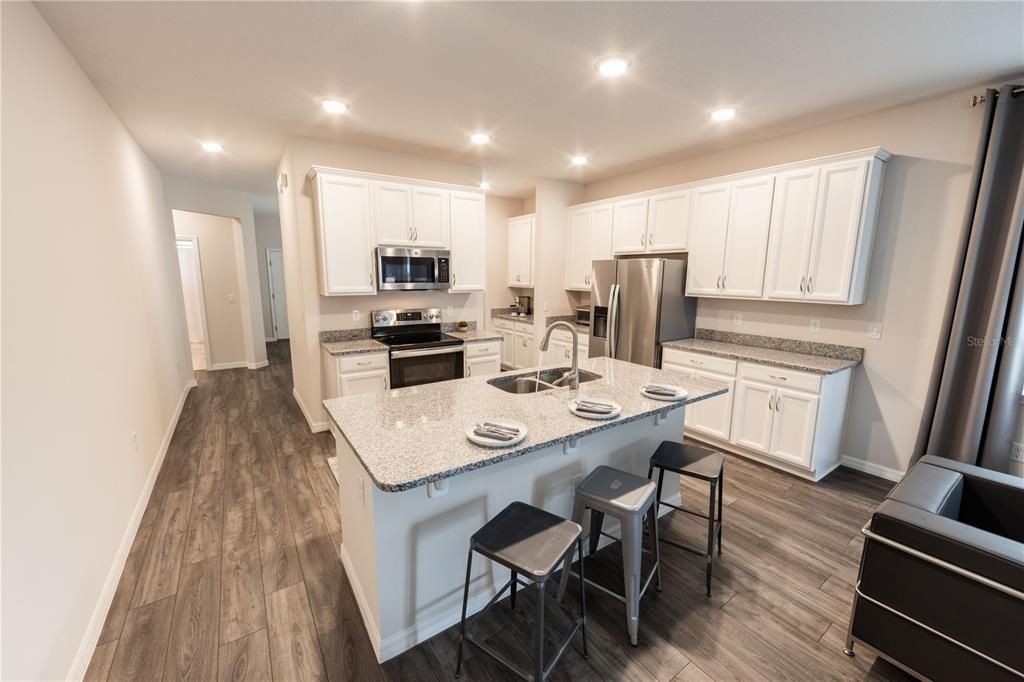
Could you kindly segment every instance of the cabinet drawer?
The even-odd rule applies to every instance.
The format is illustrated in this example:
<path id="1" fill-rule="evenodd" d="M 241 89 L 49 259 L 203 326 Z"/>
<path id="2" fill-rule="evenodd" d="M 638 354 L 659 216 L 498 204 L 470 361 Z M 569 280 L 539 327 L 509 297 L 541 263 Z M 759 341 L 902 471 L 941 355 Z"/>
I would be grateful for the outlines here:
<path id="1" fill-rule="evenodd" d="M 718 357 L 668 348 L 663 351 L 663 365 L 669 364 L 723 374 L 729 376 L 735 376 L 737 371 L 737 361 Z"/>
<path id="2" fill-rule="evenodd" d="M 821 375 L 788 369 L 744 362 L 740 364 L 739 373 L 742 378 L 774 385 L 787 387 L 814 393 L 820 393 Z"/>
<path id="3" fill-rule="evenodd" d="M 533 334 L 534 327 L 532 323 L 518 322 L 514 322 L 514 327 L 515 331 L 529 334 Z"/>
<path id="4" fill-rule="evenodd" d="M 388 353 L 365 353 L 338 357 L 338 372 L 344 374 L 344 373 L 359 372 L 374 369 L 382 369 L 388 367 Z"/>
<path id="5" fill-rule="evenodd" d="M 516 324 L 510 321 L 499 318 L 492 318 L 492 326 L 497 329 L 508 331 L 512 331 Z"/>
<path id="6" fill-rule="evenodd" d="M 487 342 L 471 342 L 464 345 L 464 356 L 467 358 L 481 357 L 495 355 L 499 355 L 501 351 L 501 341 L 489 341 Z"/>

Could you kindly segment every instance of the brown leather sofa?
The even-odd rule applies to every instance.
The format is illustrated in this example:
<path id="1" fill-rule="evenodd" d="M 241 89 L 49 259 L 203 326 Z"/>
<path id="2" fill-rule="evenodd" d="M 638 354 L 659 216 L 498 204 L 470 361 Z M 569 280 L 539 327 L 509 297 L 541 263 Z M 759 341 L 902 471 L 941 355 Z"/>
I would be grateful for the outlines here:
<path id="1" fill-rule="evenodd" d="M 1024 479 L 934 456 L 926 456 L 917 462 L 875 511 L 864 531 L 865 538 L 845 652 L 851 656 L 856 642 L 914 675 L 933 680 L 1024 680 Z"/>

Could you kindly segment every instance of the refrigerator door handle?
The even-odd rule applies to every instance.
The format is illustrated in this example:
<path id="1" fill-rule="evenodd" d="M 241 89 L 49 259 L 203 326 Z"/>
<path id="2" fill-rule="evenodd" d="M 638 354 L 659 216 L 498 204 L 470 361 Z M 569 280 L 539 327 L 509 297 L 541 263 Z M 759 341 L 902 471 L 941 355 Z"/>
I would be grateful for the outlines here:
<path id="1" fill-rule="evenodd" d="M 607 329 L 608 349 L 608 357 L 614 358 L 616 354 L 617 333 L 619 300 L 619 284 L 613 284 L 610 290 L 609 296 L 608 331 Z"/>

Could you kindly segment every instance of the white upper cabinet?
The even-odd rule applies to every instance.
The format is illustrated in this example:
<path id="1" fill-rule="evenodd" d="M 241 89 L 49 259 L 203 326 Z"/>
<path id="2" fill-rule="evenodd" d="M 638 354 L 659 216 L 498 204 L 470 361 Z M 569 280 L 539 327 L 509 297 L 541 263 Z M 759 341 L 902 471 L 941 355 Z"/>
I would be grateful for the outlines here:
<path id="1" fill-rule="evenodd" d="M 651 253 L 666 252 L 679 252 L 687 249 L 687 244 L 691 211 L 691 190 L 680 190 L 655 195 L 649 198 L 646 250 Z"/>
<path id="2" fill-rule="evenodd" d="M 374 215 L 377 239 L 377 244 L 390 245 L 405 245 L 413 243 L 411 187 L 405 184 L 377 182 L 374 187 L 375 211 Z"/>
<path id="3" fill-rule="evenodd" d="M 732 183 L 724 264 L 720 290 L 722 295 L 747 298 L 761 298 L 763 291 L 765 262 L 771 213 L 774 176 L 766 176 Z"/>
<path id="4" fill-rule="evenodd" d="M 689 253 L 687 271 L 686 294 L 691 295 L 720 295 L 728 228 L 731 188 L 728 183 L 697 188 L 693 193 L 693 209 L 689 239 Z"/>
<path id="5" fill-rule="evenodd" d="M 780 174 L 776 179 L 771 222 L 765 288 L 765 298 L 780 300 L 799 300 L 804 298 L 806 286 L 806 273 L 814 226 L 816 205 L 820 172 L 818 168 L 807 168 Z"/>
<path id="6" fill-rule="evenodd" d="M 375 187 L 375 216 L 377 243 L 383 245 L 421 246 L 431 248 L 443 248 L 448 245 L 449 225 L 449 191 L 441 189 L 391 182 L 376 182 Z"/>
<path id="7" fill-rule="evenodd" d="M 612 259 L 613 205 L 601 205 L 590 209 L 591 214 L 590 227 L 590 261 L 608 260 Z M 588 288 L 592 282 L 588 282 Z"/>
<path id="8" fill-rule="evenodd" d="M 371 214 L 371 183 L 365 180 L 327 173 L 316 172 L 313 184 L 317 226 L 320 294 L 326 296 L 372 294 L 376 293 L 373 258 L 373 234 Z"/>
<path id="9" fill-rule="evenodd" d="M 450 292 L 483 291 L 485 286 L 485 263 L 486 259 L 485 198 L 482 194 L 467 192 L 451 191 L 450 196 L 451 279 Z"/>
<path id="10" fill-rule="evenodd" d="M 648 199 L 644 197 L 615 202 L 613 206 L 612 250 L 614 254 L 642 253 L 646 252 Z"/>
<path id="11" fill-rule="evenodd" d="M 591 266 L 591 249 L 592 213 L 590 209 L 585 208 L 571 212 L 569 218 L 569 247 L 567 251 L 566 281 L 565 289 L 589 290 Z"/>
<path id="12" fill-rule="evenodd" d="M 510 219 L 508 223 L 507 254 L 507 274 L 509 286 L 514 287 L 533 287 L 533 262 L 535 215 L 528 215 Z"/>
<path id="13" fill-rule="evenodd" d="M 862 219 L 865 188 L 869 162 L 865 160 L 827 166 L 822 169 L 820 191 L 821 200 L 818 206 L 807 274 L 806 292 L 808 300 L 828 302 L 847 302 L 851 297 L 851 284 L 854 277 Z"/>
<path id="14" fill-rule="evenodd" d="M 416 246 L 443 248 L 449 245 L 449 191 L 430 187 L 412 187 L 412 219 L 413 241 Z"/>

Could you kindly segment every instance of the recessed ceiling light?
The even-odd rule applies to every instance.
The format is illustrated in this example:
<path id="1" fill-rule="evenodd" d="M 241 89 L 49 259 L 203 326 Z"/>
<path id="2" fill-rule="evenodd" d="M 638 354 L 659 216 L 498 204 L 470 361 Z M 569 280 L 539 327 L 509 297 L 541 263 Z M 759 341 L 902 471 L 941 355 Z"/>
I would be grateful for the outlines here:
<path id="1" fill-rule="evenodd" d="M 344 113 L 348 111 L 348 105 L 341 101 L 329 99 L 322 100 L 322 107 L 326 112 L 336 114 Z"/>
<path id="2" fill-rule="evenodd" d="M 220 143 L 211 141 L 201 142 L 202 149 L 208 152 L 214 153 L 218 153 L 223 151 L 223 147 Z"/>
<path id="3" fill-rule="evenodd" d="M 490 183 L 486 181 L 482 181 L 479 186 L 481 190 L 487 191 L 491 188 L 491 184 Z"/>
<path id="4" fill-rule="evenodd" d="M 734 107 L 722 107 L 711 112 L 710 116 L 712 120 L 720 122 L 728 121 L 732 119 L 736 116 L 738 110 Z"/>
<path id="5" fill-rule="evenodd" d="M 611 56 L 602 59 L 596 64 L 596 68 L 601 75 L 605 77 L 616 77 L 625 73 L 629 68 L 631 63 L 628 58 L 621 56 Z"/>
<path id="6" fill-rule="evenodd" d="M 482 145 L 487 144 L 491 141 L 491 137 L 489 134 L 482 132 L 477 132 L 470 135 L 470 139 L 473 144 Z"/>
<path id="7" fill-rule="evenodd" d="M 582 166 L 587 164 L 589 160 L 587 156 L 581 155 L 577 155 L 572 157 L 570 161 L 572 165 L 577 166 Z"/>

